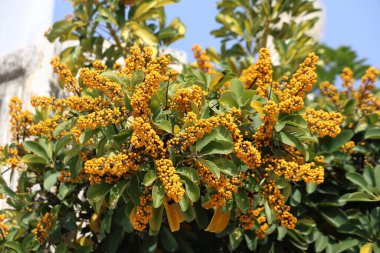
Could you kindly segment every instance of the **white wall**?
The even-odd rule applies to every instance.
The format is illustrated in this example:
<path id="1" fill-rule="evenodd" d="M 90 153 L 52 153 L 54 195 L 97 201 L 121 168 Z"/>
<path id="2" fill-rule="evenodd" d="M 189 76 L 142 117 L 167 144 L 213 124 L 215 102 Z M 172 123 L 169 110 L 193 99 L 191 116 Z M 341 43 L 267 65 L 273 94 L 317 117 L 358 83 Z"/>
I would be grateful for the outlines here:
<path id="1" fill-rule="evenodd" d="M 3 56 L 16 50 L 32 45 L 39 44 L 46 41 L 44 34 L 52 24 L 53 18 L 54 0 L 0 0 L 0 15 L 1 19 L 0 26 L 0 56 Z"/>
<path id="2" fill-rule="evenodd" d="M 8 104 L 11 97 L 17 96 L 23 100 L 27 108 L 31 96 L 40 95 L 48 95 L 50 90 L 50 83 L 52 75 L 52 69 L 49 64 L 50 60 L 54 55 L 54 46 L 47 41 L 44 34 L 52 24 L 53 10 L 53 0 L 0 0 L 0 14 L 1 18 L 0 27 L 0 115 L 1 122 L 0 127 L 0 145 L 10 142 L 10 131 L 8 109 Z M 11 179 L 9 172 L 2 175 L 10 187 L 14 189 L 16 185 L 16 178 Z M 6 207 L 4 200 L 0 200 L 0 209 Z M 0 167 L 0 172 L 5 169 Z"/>

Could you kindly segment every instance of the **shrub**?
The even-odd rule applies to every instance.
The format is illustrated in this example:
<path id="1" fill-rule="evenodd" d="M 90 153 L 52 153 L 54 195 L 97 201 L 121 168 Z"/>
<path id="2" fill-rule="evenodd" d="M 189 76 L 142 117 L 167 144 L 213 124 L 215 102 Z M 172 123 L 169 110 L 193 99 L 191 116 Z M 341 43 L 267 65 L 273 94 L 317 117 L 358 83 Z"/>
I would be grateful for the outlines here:
<path id="1" fill-rule="evenodd" d="M 193 49 L 197 64 L 183 65 L 183 71 L 178 73 L 170 67 L 177 62 L 172 56 L 162 55 L 159 46 L 167 46 L 184 35 L 185 27 L 178 18 L 166 26 L 164 5 L 178 1 L 91 1 L 73 0 L 74 15 L 56 23 L 47 34 L 49 40 L 78 41 L 51 62 L 67 95 L 63 98 L 34 97 L 30 100 L 35 112 L 24 111 L 21 100 L 14 98 L 10 101 L 12 141 L 1 149 L 0 159 L 5 171 L 10 171 L 17 188 L 11 188 L 0 176 L 0 193 L 7 203 L 7 208 L 0 211 L 0 250 L 6 252 L 122 252 L 125 247 L 132 252 L 224 252 L 228 251 L 289 252 L 362 252 L 379 251 L 379 176 L 379 117 L 380 105 L 374 84 L 379 73 L 375 68 L 366 66 L 365 61 L 356 59 L 356 54 L 346 46 L 335 50 L 320 44 L 304 34 L 316 23 L 317 18 L 307 18 L 299 22 L 279 22 L 282 15 L 298 18 L 317 11 L 311 1 L 219 1 L 217 20 L 222 26 L 211 33 L 222 40 L 220 52 L 195 45 Z M 277 59 L 274 66 L 266 46 L 272 39 Z M 341 90 L 331 84 L 341 69 L 343 82 Z M 355 88 L 355 78 L 363 75 L 359 87 Z M 105 43 L 107 35 L 113 38 Z"/>
<path id="2" fill-rule="evenodd" d="M 342 120 L 341 114 L 305 108 L 304 97 L 316 81 L 315 66 L 318 57 L 311 53 L 287 82 L 285 76 L 281 83 L 272 80 L 272 72 L 268 50 L 262 48 L 259 59 L 240 79 L 225 80 L 219 72 L 212 75 L 194 69 L 183 75 L 168 69 L 169 57 L 164 55 L 154 59 L 149 48 L 132 47 L 124 65 L 110 71 L 99 61 L 93 62 L 92 68 L 81 68 L 77 80 L 57 58 L 52 60 L 53 68 L 72 95 L 66 98 L 34 97 L 31 102 L 36 109 L 35 114 L 22 110 L 18 99 L 11 100 L 12 129 L 13 143 L 4 148 L 4 158 L 11 168 L 19 172 L 17 193 L 4 187 L 8 204 L 12 207 L 6 213 L 12 213 L 13 226 L 3 230 L 8 232 L 8 239 L 20 246 L 35 236 L 41 245 L 33 244 L 33 248 L 66 247 L 70 251 L 86 244 L 91 250 L 115 251 L 119 245 L 138 238 L 145 238 L 143 246 L 154 236 L 161 234 L 161 246 L 167 250 L 175 250 L 183 239 L 176 240 L 168 231 L 178 231 L 182 222 L 189 223 L 182 229 L 203 229 L 212 233 L 230 232 L 230 249 L 236 248 L 245 235 L 248 239 L 264 238 L 275 230 L 282 234 L 288 229 L 294 229 L 297 219 L 285 203 L 291 192 L 291 181 L 323 183 L 324 170 L 310 151 L 315 146 L 318 136 L 336 136 L 340 131 L 339 125 Z"/>

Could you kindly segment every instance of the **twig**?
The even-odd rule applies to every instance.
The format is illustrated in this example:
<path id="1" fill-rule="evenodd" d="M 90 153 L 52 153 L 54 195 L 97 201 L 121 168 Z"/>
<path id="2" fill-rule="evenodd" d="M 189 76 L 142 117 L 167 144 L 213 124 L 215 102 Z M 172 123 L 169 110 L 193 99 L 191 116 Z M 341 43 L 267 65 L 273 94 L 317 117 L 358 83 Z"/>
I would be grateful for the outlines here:
<path id="1" fill-rule="evenodd" d="M 117 36 L 116 32 L 109 23 L 107 23 L 107 27 L 110 32 L 110 34 L 115 41 L 116 45 L 123 51 L 124 51 L 124 48 L 123 48 L 119 39 Z"/>
<path id="2" fill-rule="evenodd" d="M 172 77 L 172 75 L 170 72 L 168 82 L 167 81 L 166 93 L 166 99 L 165 106 L 165 110 L 168 109 L 168 96 L 169 82 Z"/>

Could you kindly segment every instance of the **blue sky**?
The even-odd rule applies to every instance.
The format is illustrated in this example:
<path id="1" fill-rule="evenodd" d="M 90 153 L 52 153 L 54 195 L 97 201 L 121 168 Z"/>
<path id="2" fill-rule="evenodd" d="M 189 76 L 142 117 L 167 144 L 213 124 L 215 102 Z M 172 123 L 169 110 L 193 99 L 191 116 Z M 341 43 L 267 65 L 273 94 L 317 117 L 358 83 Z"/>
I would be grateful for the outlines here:
<path id="1" fill-rule="evenodd" d="M 361 58 L 368 58 L 368 63 L 380 68 L 380 52 L 379 48 L 380 42 L 380 15 L 378 14 L 380 10 L 380 0 L 322 0 L 324 7 L 325 14 L 324 34 L 322 41 L 330 46 L 335 47 L 342 45 L 349 46 L 355 50 Z M 167 9 L 168 21 L 177 16 L 181 17 L 182 21 L 186 24 L 187 28 L 186 38 L 175 43 L 173 47 L 183 50 L 191 55 L 191 46 L 195 43 L 200 43 L 203 47 L 210 46 L 219 48 L 217 39 L 216 39 L 208 33 L 219 26 L 214 19 L 217 13 L 216 4 L 217 0 L 182 0 L 180 3 L 171 5 Z M 55 0 L 54 21 L 62 19 L 67 14 L 71 13 L 72 8 L 70 3 L 63 0 Z"/>

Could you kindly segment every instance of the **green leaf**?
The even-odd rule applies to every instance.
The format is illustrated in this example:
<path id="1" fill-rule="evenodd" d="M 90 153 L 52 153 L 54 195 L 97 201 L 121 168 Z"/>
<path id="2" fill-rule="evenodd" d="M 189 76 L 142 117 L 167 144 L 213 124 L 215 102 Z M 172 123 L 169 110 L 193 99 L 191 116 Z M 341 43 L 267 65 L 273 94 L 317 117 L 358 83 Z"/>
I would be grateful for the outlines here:
<path id="1" fill-rule="evenodd" d="M 132 133 L 132 131 L 130 130 L 126 130 L 122 129 L 118 134 L 112 136 L 113 139 L 120 145 L 121 145 L 127 141 L 130 137 Z M 97 146 L 98 149 L 101 149 L 98 146 L 102 144 L 103 141 L 104 143 L 104 138 L 102 138 L 102 139 L 98 145 Z"/>
<path id="2" fill-rule="evenodd" d="M 232 233 L 229 234 L 229 243 L 228 247 L 231 252 L 238 248 L 243 239 L 243 232 L 239 229 L 241 228 L 235 228 Z"/>
<path id="3" fill-rule="evenodd" d="M 158 208 L 162 205 L 163 201 L 165 195 L 164 188 L 161 181 L 158 180 L 153 186 L 152 192 L 153 206 L 154 208 Z"/>
<path id="4" fill-rule="evenodd" d="M 238 174 L 239 170 L 237 166 L 230 160 L 226 158 L 222 157 L 211 157 L 207 159 L 212 162 L 218 167 L 220 171 L 227 175 L 234 177 L 236 177 Z"/>
<path id="5" fill-rule="evenodd" d="M 133 109 L 131 105 L 131 101 L 127 94 L 125 93 L 124 92 L 124 97 L 123 102 L 124 100 L 124 105 L 125 105 L 127 110 L 132 111 Z"/>
<path id="6" fill-rule="evenodd" d="M 6 242 L 4 245 L 5 247 L 15 251 L 17 253 L 23 253 L 23 251 L 20 243 L 16 241 L 8 241 L 10 242 Z"/>
<path id="7" fill-rule="evenodd" d="M 132 84 L 135 85 L 139 84 L 143 82 L 144 82 L 145 76 L 145 72 L 141 70 L 137 70 L 133 72 L 132 77 Z"/>
<path id="8" fill-rule="evenodd" d="M 199 152 L 201 155 L 206 156 L 204 155 L 219 154 L 229 154 L 233 151 L 234 147 L 232 142 L 219 140 L 217 141 L 213 141 L 211 142 Z"/>
<path id="9" fill-rule="evenodd" d="M 279 141 L 290 146 L 295 147 L 306 157 L 306 150 L 304 146 L 297 137 L 293 136 L 293 135 L 286 132 L 280 132 L 279 135 Z"/>
<path id="10" fill-rule="evenodd" d="M 196 150 L 199 152 L 201 150 L 208 144 L 214 140 L 215 140 L 218 134 L 218 130 L 217 129 L 213 129 L 211 132 L 204 135 L 203 138 L 199 139 L 196 143 Z"/>
<path id="11" fill-rule="evenodd" d="M 294 203 L 295 206 L 298 206 L 301 202 L 301 197 L 302 199 L 301 193 L 300 191 L 296 189 L 297 190 L 294 190 L 291 196 L 291 203 Z"/>
<path id="12" fill-rule="evenodd" d="M 184 197 L 185 201 L 189 203 L 187 208 L 184 208 L 184 210 L 181 206 L 182 213 L 183 211 L 184 218 L 186 222 L 191 222 L 195 220 L 196 218 L 196 213 L 194 207 L 194 202 L 191 206 L 187 197 Z M 182 201 L 178 202 L 181 203 L 181 202 Z M 200 202 L 199 200 L 198 202 Z"/>
<path id="13" fill-rule="evenodd" d="M 368 190 L 368 186 L 367 183 L 363 177 L 363 176 L 355 172 L 350 172 L 346 173 L 346 178 L 353 183 L 361 188 L 365 190 Z"/>
<path id="14" fill-rule="evenodd" d="M 22 162 L 26 163 L 27 164 L 47 164 L 47 161 L 43 158 L 40 157 L 40 156 L 29 154 L 22 156 Z"/>
<path id="15" fill-rule="evenodd" d="M 320 210 L 320 212 L 323 218 L 334 227 L 337 228 L 348 222 L 347 216 L 346 215 L 342 210 L 335 207 L 333 207 L 325 206 L 324 208 Z"/>
<path id="16" fill-rule="evenodd" d="M 258 100 L 253 100 L 255 101 L 251 101 L 250 105 L 260 116 L 264 113 L 263 108 L 263 104 Z"/>
<path id="17" fill-rule="evenodd" d="M 64 137 L 57 141 L 55 147 L 55 153 L 58 154 L 71 140 L 71 136 L 64 136 Z"/>
<path id="18" fill-rule="evenodd" d="M 177 17 L 178 18 L 174 18 L 172 21 L 166 28 L 171 30 L 171 31 L 175 32 L 174 36 L 169 37 L 165 38 L 165 44 L 168 45 L 169 45 L 185 36 L 186 28 L 186 27 L 182 21 Z"/>
<path id="19" fill-rule="evenodd" d="M 72 120 L 69 120 L 65 121 L 59 124 L 58 125 L 53 132 L 53 137 L 57 137 L 58 136 L 70 126 L 72 122 L 70 121 Z"/>
<path id="20" fill-rule="evenodd" d="M 253 252 L 256 250 L 257 244 L 258 239 L 257 239 L 256 235 L 250 235 L 254 232 L 252 231 L 248 231 L 244 233 L 244 238 L 246 242 L 248 249 Z"/>
<path id="21" fill-rule="evenodd" d="M 368 233 L 368 232 L 360 228 L 360 226 L 355 225 L 351 223 L 346 223 L 338 228 L 337 232 L 340 233 L 344 233 L 354 235 L 356 235 L 364 239 L 367 239 L 371 237 Z"/>
<path id="22" fill-rule="evenodd" d="M 186 177 L 181 177 L 185 185 L 186 193 L 189 198 L 192 202 L 195 202 L 199 200 L 200 196 L 200 191 L 198 185 Z"/>
<path id="23" fill-rule="evenodd" d="M 137 20 L 146 13 L 153 8 L 157 8 L 156 6 L 158 2 L 157 0 L 151 0 L 153 1 L 144 2 L 141 4 L 139 4 L 133 15 L 133 18 Z"/>
<path id="24" fill-rule="evenodd" d="M 22 241 L 22 248 L 24 251 L 25 252 L 33 252 L 37 251 L 40 246 L 40 243 L 36 238 L 34 234 L 28 234 Z"/>
<path id="25" fill-rule="evenodd" d="M 158 128 L 167 132 L 168 133 L 172 133 L 172 123 L 171 125 L 170 121 L 166 120 L 161 120 L 159 121 L 154 123 L 154 125 L 158 127 Z"/>
<path id="26" fill-rule="evenodd" d="M 64 164 L 68 164 L 72 158 L 78 155 L 81 149 L 81 145 L 73 145 L 71 149 L 72 150 L 70 150 L 65 153 L 65 158 L 64 156 L 63 162 Z"/>
<path id="27" fill-rule="evenodd" d="M 287 115 L 279 119 L 279 122 L 281 122 L 285 124 L 294 126 L 303 128 L 307 128 L 307 123 L 304 118 L 300 115 L 290 114 L 292 115 Z"/>
<path id="28" fill-rule="evenodd" d="M 226 128 L 222 126 L 220 126 L 216 129 L 218 130 L 218 135 L 216 136 L 216 140 L 221 140 L 231 142 L 233 141 L 232 136 L 229 130 Z"/>
<path id="29" fill-rule="evenodd" d="M 312 228 L 312 227 L 316 227 L 317 223 L 316 222 L 313 218 L 309 217 L 305 216 L 307 217 L 302 218 L 298 220 L 299 223 L 298 224 L 306 226 Z"/>
<path id="30" fill-rule="evenodd" d="M 149 237 L 145 237 L 142 241 L 141 247 L 139 247 L 139 252 L 150 253 L 155 253 L 158 245 L 158 240 L 157 236 L 147 236 Z"/>
<path id="31" fill-rule="evenodd" d="M 306 186 L 306 191 L 308 194 L 312 194 L 317 188 L 317 184 L 312 182 L 311 183 L 307 183 Z"/>
<path id="32" fill-rule="evenodd" d="M 366 192 L 356 192 L 352 193 L 344 194 L 344 195 L 340 197 L 339 201 L 342 202 L 369 202 L 380 201 L 380 199 L 374 199 L 374 196 Z"/>
<path id="33" fill-rule="evenodd" d="M 106 210 L 102 215 L 100 226 L 100 231 L 104 233 L 110 233 L 111 229 L 112 218 L 113 210 Z"/>
<path id="34" fill-rule="evenodd" d="M 378 164 L 374 169 L 374 174 L 375 184 L 378 189 L 380 189 L 380 165 Z"/>
<path id="35" fill-rule="evenodd" d="M 277 121 L 275 125 L 275 129 L 278 133 L 279 132 L 283 129 L 284 129 L 284 128 L 286 124 L 285 122 Z"/>
<path id="36" fill-rule="evenodd" d="M 214 163 L 208 160 L 207 160 L 200 158 L 196 160 L 205 166 L 219 179 L 220 177 L 220 170 L 218 166 Z"/>
<path id="37" fill-rule="evenodd" d="M 247 212 L 250 207 L 250 203 L 248 197 L 245 193 L 243 189 L 241 187 L 235 195 L 234 194 L 235 200 L 239 208 L 244 214 L 247 213 Z"/>
<path id="38" fill-rule="evenodd" d="M 354 99 L 350 99 L 349 102 L 348 100 L 344 107 L 344 115 L 348 115 L 352 113 L 352 112 L 356 106 L 356 99 L 352 98 Z"/>
<path id="39" fill-rule="evenodd" d="M 56 184 L 59 173 L 58 171 L 47 171 L 44 175 L 44 180 L 43 185 L 44 189 L 48 191 Z"/>
<path id="40" fill-rule="evenodd" d="M 136 205 L 138 205 L 140 201 L 140 192 L 139 181 L 137 176 L 133 176 L 130 180 L 128 186 L 128 194 L 131 198 L 132 202 Z"/>
<path id="41" fill-rule="evenodd" d="M 238 98 L 237 97 L 235 93 L 231 91 L 227 91 L 223 92 L 219 100 L 222 103 L 224 103 L 230 106 L 231 107 L 239 108 Z"/>
<path id="42" fill-rule="evenodd" d="M 194 112 L 196 114 L 197 118 L 200 118 L 200 113 L 198 105 L 193 101 L 190 101 L 191 106 L 192 110 L 192 112 Z"/>
<path id="43" fill-rule="evenodd" d="M 50 160 L 48 155 L 45 149 L 38 143 L 34 141 L 24 141 L 22 144 L 25 150 L 29 152 L 33 153 L 38 156 L 42 158 L 47 161 L 49 161 Z"/>
<path id="44" fill-rule="evenodd" d="M 336 244 L 329 245 L 328 248 L 329 249 L 330 247 L 331 251 L 329 252 L 338 253 L 345 252 L 345 251 L 358 245 L 359 243 L 359 241 L 355 239 L 347 239 L 345 240 L 340 242 Z"/>
<path id="45" fill-rule="evenodd" d="M 265 214 L 267 218 L 268 223 L 271 224 L 273 222 L 274 218 L 272 210 L 269 205 L 267 201 L 265 201 L 264 204 L 264 208 Z"/>
<path id="46" fill-rule="evenodd" d="M 92 201 L 94 202 L 98 202 L 102 200 L 111 189 L 113 186 L 113 185 L 102 182 L 103 183 L 91 185 L 88 189 L 87 192 L 87 198 Z"/>
<path id="47" fill-rule="evenodd" d="M 317 238 L 315 242 L 315 250 L 317 253 L 321 252 L 327 247 L 328 243 L 328 237 L 321 234 L 317 237 Z"/>
<path id="48" fill-rule="evenodd" d="M 72 192 L 75 188 L 76 186 L 74 185 L 60 184 L 59 189 L 58 196 L 57 194 L 58 199 L 63 200 L 64 200 L 66 196 Z"/>
<path id="49" fill-rule="evenodd" d="M 334 152 L 339 150 L 341 146 L 351 140 L 354 135 L 354 132 L 350 130 L 343 130 L 341 133 L 334 138 L 329 139 L 325 144 L 326 147 L 328 152 Z"/>
<path id="50" fill-rule="evenodd" d="M 182 211 L 185 212 L 187 211 L 190 205 L 189 200 L 189 199 L 186 194 L 185 196 L 183 196 L 181 200 L 178 203 Z"/>
<path id="51" fill-rule="evenodd" d="M 111 23 L 115 25 L 118 25 L 116 20 L 114 16 L 113 17 L 114 12 L 111 11 L 107 8 L 105 8 L 101 6 L 99 6 L 98 9 L 99 14 L 102 16 L 106 17 L 109 22 L 107 23 Z"/>
<path id="52" fill-rule="evenodd" d="M 0 193 L 3 193 L 13 198 L 17 198 L 17 194 L 11 189 L 8 187 L 7 183 L 3 178 L 1 174 L 0 175 Z"/>
<path id="53" fill-rule="evenodd" d="M 83 145 L 95 135 L 100 130 L 96 129 L 92 130 L 88 129 L 86 130 L 81 134 L 79 139 L 81 144 Z"/>
<path id="54" fill-rule="evenodd" d="M 309 130 L 307 129 L 302 128 L 289 125 L 285 125 L 282 131 L 286 132 L 293 135 L 299 139 L 301 141 L 307 142 L 318 143 L 318 138 L 314 136 L 311 136 Z"/>
<path id="55" fill-rule="evenodd" d="M 153 208 L 152 211 L 152 217 L 149 221 L 149 235 L 152 236 L 156 235 L 159 233 L 161 226 L 164 207 L 162 204 L 159 208 Z"/>
<path id="56" fill-rule="evenodd" d="M 376 127 L 372 127 L 374 128 L 369 128 L 365 133 L 365 134 L 364 138 L 367 139 L 376 139 L 376 140 L 380 139 L 380 128 Z"/>
<path id="57" fill-rule="evenodd" d="M 278 241 L 282 241 L 285 236 L 286 236 L 287 232 L 287 228 L 282 226 L 278 226 L 277 229 L 278 233 L 277 238 Z"/>
<path id="58" fill-rule="evenodd" d="M 105 154 L 105 150 L 106 146 L 108 140 L 106 136 L 104 136 L 99 142 L 96 148 L 96 153 L 97 157 L 103 156 Z"/>
<path id="59" fill-rule="evenodd" d="M 192 181 L 195 182 L 199 182 L 199 180 L 200 180 L 197 172 L 196 169 L 189 167 L 181 167 L 176 169 L 176 173 L 186 177 Z"/>
<path id="60" fill-rule="evenodd" d="M 106 77 L 110 79 L 110 81 L 120 83 L 118 84 L 123 84 L 125 79 L 124 79 L 117 74 L 116 72 L 110 71 L 105 71 L 100 74 L 102 77 Z"/>
<path id="61" fill-rule="evenodd" d="M 178 244 L 172 233 L 165 227 L 162 227 L 159 236 L 161 244 L 166 251 L 171 252 L 175 252 L 178 248 Z"/>
<path id="62" fill-rule="evenodd" d="M 127 186 L 126 182 L 125 180 L 121 180 L 111 188 L 110 193 L 109 204 L 110 202 L 110 206 L 113 210 L 115 208 L 120 198 L 125 190 Z"/>
<path id="63" fill-rule="evenodd" d="M 240 100 L 242 106 L 245 107 L 249 107 L 256 94 L 257 93 L 253 90 L 245 90 L 243 93 L 243 94 Z"/>
<path id="64" fill-rule="evenodd" d="M 197 202 L 193 204 L 194 208 L 194 209 L 196 216 L 196 222 L 199 228 L 201 229 L 205 229 L 208 225 L 210 221 L 208 217 L 208 213 L 207 212 L 201 205 L 200 201 Z"/>
<path id="65" fill-rule="evenodd" d="M 372 232 L 372 234 L 379 234 L 380 232 L 380 206 L 373 208 L 370 214 L 370 224 Z"/>
<path id="66" fill-rule="evenodd" d="M 164 7 L 165 5 L 174 4 L 172 3 L 177 3 L 181 0 L 159 0 L 161 1 L 157 1 L 156 8 Z"/>
<path id="67" fill-rule="evenodd" d="M 71 161 L 69 163 L 69 168 L 71 175 L 71 177 L 75 177 L 79 175 L 82 168 L 83 168 L 82 161 L 79 156 L 80 155 L 78 155 L 71 159 Z"/>
<path id="68" fill-rule="evenodd" d="M 225 75 L 223 73 L 217 72 L 215 74 L 211 76 L 211 80 L 209 84 L 209 90 L 214 91 L 216 87 L 217 88 L 218 88 L 223 85 L 223 82 L 219 82 L 224 78 Z"/>
<path id="69" fill-rule="evenodd" d="M 149 186 L 152 185 L 157 178 L 157 174 L 155 170 L 151 170 L 147 172 L 144 177 L 143 183 L 145 186 Z"/>
<path id="70" fill-rule="evenodd" d="M 67 33 L 71 31 L 76 25 L 74 22 L 66 20 L 60 20 L 62 21 L 55 22 L 51 30 L 48 34 L 47 37 L 50 42 L 53 42 L 54 40 L 62 35 Z"/>
<path id="71" fill-rule="evenodd" d="M 158 39 L 157 38 L 150 29 L 146 27 L 141 25 L 134 21 L 128 21 L 121 31 L 122 35 L 130 31 L 133 31 L 134 34 L 140 38 L 148 45 L 155 45 L 158 43 Z"/>
<path id="72" fill-rule="evenodd" d="M 231 91 L 236 95 L 236 97 L 240 99 L 242 97 L 244 90 L 244 86 L 240 79 L 233 79 L 229 82 L 231 82 L 229 89 Z"/>
<path id="73" fill-rule="evenodd" d="M 43 139 L 39 139 L 39 143 L 43 148 L 46 152 L 48 156 L 50 162 L 53 158 L 53 142 L 51 141 L 46 140 L 48 139 L 41 138 Z"/>
<path id="74" fill-rule="evenodd" d="M 167 27 L 166 27 L 162 29 L 158 32 L 157 37 L 161 40 L 169 39 L 175 37 L 177 35 L 177 31 L 175 29 Z"/>
<path id="75" fill-rule="evenodd" d="M 308 249 L 308 243 L 304 237 L 296 230 L 288 230 L 287 235 L 289 238 L 292 244 L 293 244 L 298 248 L 305 251 Z"/>
<path id="76" fill-rule="evenodd" d="M 210 135 L 207 135 L 206 140 L 203 141 L 198 144 L 198 149 L 200 154 L 204 155 L 217 154 L 228 154 L 232 152 L 234 147 L 232 141 L 232 136 L 230 132 L 224 127 L 218 127 L 211 132 Z"/>

